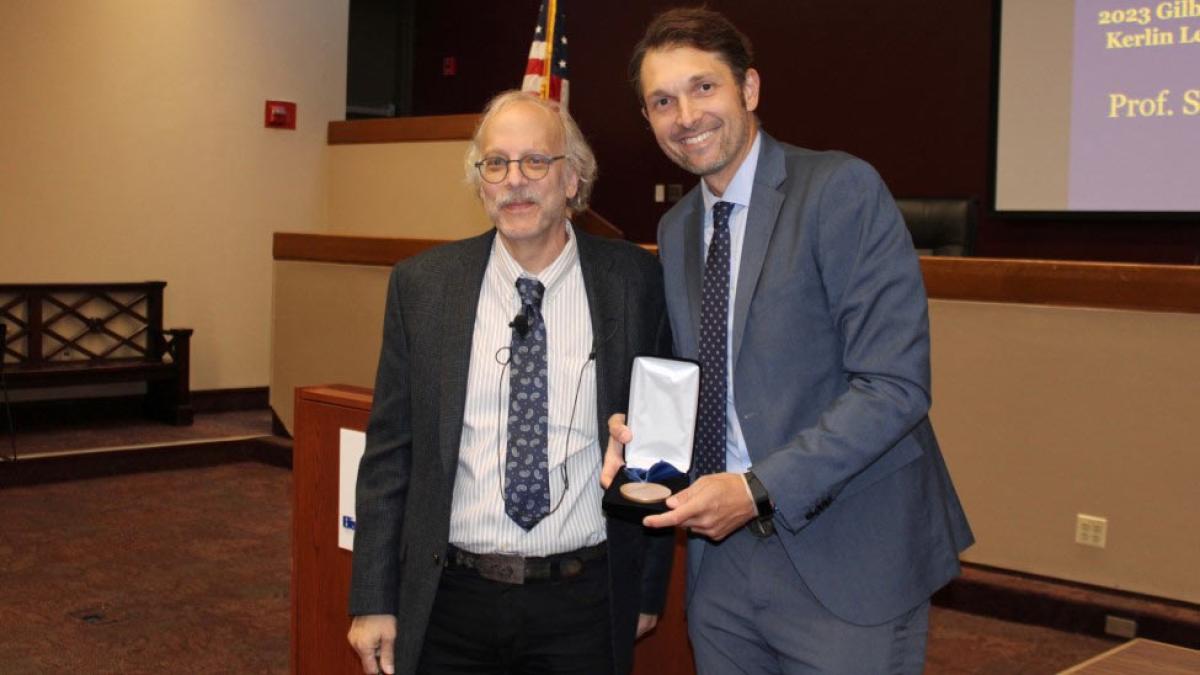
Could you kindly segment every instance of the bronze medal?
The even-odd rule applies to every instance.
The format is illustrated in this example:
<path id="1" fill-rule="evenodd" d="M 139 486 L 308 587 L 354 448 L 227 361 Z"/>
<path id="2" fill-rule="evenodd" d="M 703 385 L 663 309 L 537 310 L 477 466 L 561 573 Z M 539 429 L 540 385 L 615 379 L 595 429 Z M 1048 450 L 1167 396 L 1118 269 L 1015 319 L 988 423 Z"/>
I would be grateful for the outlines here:
<path id="1" fill-rule="evenodd" d="M 646 504 L 661 502 L 671 495 L 671 490 L 667 487 L 663 485 L 654 483 L 630 482 L 621 486 L 620 491 L 623 497 L 634 502 Z"/>

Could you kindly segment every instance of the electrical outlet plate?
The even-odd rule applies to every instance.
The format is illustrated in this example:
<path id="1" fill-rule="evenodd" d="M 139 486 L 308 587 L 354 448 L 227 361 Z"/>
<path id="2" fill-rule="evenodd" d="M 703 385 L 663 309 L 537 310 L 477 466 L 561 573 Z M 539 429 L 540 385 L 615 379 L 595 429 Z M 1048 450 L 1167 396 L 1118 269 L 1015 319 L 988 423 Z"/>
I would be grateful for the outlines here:
<path id="1" fill-rule="evenodd" d="M 1107 519 L 1103 517 L 1077 513 L 1075 540 L 1077 544 L 1099 548 L 1105 548 L 1107 537 Z"/>

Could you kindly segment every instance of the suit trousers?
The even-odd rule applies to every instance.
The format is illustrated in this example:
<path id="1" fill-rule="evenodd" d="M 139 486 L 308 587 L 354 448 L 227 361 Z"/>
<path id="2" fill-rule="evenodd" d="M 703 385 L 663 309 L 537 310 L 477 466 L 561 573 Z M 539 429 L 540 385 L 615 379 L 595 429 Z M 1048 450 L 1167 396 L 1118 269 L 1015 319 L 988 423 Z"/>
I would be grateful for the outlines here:
<path id="1" fill-rule="evenodd" d="M 523 675 L 547 674 L 613 675 L 608 567 L 606 559 L 589 563 L 579 575 L 561 580 L 512 584 L 485 579 L 470 570 L 444 569 L 423 644 L 418 673 L 431 675 L 466 674 Z"/>
<path id="2" fill-rule="evenodd" d="M 894 620 L 872 627 L 851 624 L 830 613 L 813 595 L 794 568 L 777 534 L 759 539 L 743 528 L 718 544 L 707 543 L 689 602 L 686 620 L 700 675 L 761 674 L 922 673 L 928 629 L 929 601 L 924 602 Z"/>

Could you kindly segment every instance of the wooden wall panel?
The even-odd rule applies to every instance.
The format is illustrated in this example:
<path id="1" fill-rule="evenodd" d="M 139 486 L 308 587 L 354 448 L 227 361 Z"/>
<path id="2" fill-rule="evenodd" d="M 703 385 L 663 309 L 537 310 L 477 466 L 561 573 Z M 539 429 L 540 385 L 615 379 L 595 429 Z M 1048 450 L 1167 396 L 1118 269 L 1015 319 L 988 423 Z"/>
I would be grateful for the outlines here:
<path id="1" fill-rule="evenodd" d="M 1200 313 L 1200 266 L 943 257 L 922 256 L 921 263 L 929 298 L 1031 304 Z M 275 260 L 300 260 L 371 265 L 388 265 L 442 242 L 437 241 L 288 233 L 275 233 Z M 643 245 L 650 250 L 657 250 L 653 245 Z"/>

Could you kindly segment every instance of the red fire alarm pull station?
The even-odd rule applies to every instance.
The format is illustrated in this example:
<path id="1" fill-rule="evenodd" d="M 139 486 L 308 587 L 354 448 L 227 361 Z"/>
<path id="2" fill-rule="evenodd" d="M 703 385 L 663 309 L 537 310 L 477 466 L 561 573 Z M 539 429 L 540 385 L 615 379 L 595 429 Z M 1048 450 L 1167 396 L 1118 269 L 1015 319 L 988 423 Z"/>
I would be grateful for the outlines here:
<path id="1" fill-rule="evenodd" d="M 297 108 L 296 103 L 284 101 L 275 101 L 267 100 L 265 106 L 265 127 L 269 128 L 284 129 L 296 129 L 296 124 Z"/>

